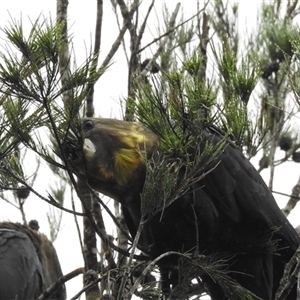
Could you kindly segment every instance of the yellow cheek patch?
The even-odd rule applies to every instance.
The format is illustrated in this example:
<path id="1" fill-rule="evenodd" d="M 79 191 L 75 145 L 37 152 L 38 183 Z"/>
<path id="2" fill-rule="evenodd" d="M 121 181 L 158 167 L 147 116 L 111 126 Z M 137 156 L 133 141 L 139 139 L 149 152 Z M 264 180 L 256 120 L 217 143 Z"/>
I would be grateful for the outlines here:
<path id="1" fill-rule="evenodd" d="M 105 180 L 110 180 L 114 178 L 114 174 L 112 170 L 110 170 L 105 166 L 101 164 L 98 164 L 98 176 L 99 174 L 101 178 Z"/>
<path id="2" fill-rule="evenodd" d="M 136 146 L 137 145 L 143 145 L 146 141 L 144 135 L 131 133 L 130 135 L 129 135 L 125 133 L 120 140 L 129 147 L 134 149 Z M 123 150 L 127 150 L 129 149 L 125 149 Z"/>
<path id="3" fill-rule="evenodd" d="M 144 160 L 140 153 L 135 149 L 130 149 L 123 148 L 119 149 L 114 153 L 115 167 L 115 178 L 118 182 L 120 184 L 125 184 L 132 175 L 132 174 L 136 169 Z"/>

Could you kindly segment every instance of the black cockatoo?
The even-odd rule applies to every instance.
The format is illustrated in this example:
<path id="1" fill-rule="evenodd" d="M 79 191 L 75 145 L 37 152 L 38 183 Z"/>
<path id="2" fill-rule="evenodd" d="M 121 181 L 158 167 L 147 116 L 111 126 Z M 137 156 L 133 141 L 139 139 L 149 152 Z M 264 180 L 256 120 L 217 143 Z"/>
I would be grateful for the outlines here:
<path id="1" fill-rule="evenodd" d="M 270 191 L 259 174 L 234 143 L 223 135 L 215 126 L 200 126 L 193 134 L 199 135 L 199 145 L 189 145 L 189 164 L 180 167 L 185 169 L 177 173 L 179 177 L 185 175 L 187 167 L 198 160 L 192 157 L 202 154 L 205 147 L 212 147 L 223 143 L 222 149 L 206 166 L 202 164 L 198 172 L 194 172 L 195 180 L 183 190 L 177 198 L 170 202 L 146 220 L 139 241 L 139 247 L 153 259 L 168 251 L 174 251 L 193 255 L 197 252 L 200 256 L 209 258 L 213 261 L 222 258 L 218 267 L 224 276 L 248 290 L 250 295 L 266 300 L 273 299 L 283 273 L 285 264 L 290 260 L 300 244 L 299 236 L 278 207 Z M 159 137 L 145 126 L 139 123 L 100 118 L 85 118 L 82 122 L 84 141 L 82 158 L 74 157 L 74 167 L 83 175 L 92 188 L 120 202 L 130 234 L 134 239 L 142 214 L 142 200 L 143 190 L 147 177 L 147 163 L 154 164 L 161 151 Z M 230 299 L 242 299 L 242 296 L 229 286 L 219 277 L 202 269 L 199 277 L 214 300 Z M 182 261 L 178 255 L 170 255 L 157 262 L 162 274 L 163 292 L 169 293 L 176 288 L 180 275 L 179 268 Z M 179 158 L 174 152 L 168 159 L 176 165 Z M 180 178 L 173 185 L 180 185 Z M 166 200 L 157 199 L 157 204 Z M 153 201 L 153 199 L 143 199 L 143 201 Z"/>
<path id="2" fill-rule="evenodd" d="M 32 300 L 36 299 L 40 296 L 63 275 L 61 269 L 60 263 L 55 249 L 53 245 L 44 234 L 39 233 L 28 226 L 17 223 L 7 222 L 0 222 L 0 300 Z M 47 299 L 66 300 L 66 289 L 63 283 L 50 296 L 49 293 Z"/>

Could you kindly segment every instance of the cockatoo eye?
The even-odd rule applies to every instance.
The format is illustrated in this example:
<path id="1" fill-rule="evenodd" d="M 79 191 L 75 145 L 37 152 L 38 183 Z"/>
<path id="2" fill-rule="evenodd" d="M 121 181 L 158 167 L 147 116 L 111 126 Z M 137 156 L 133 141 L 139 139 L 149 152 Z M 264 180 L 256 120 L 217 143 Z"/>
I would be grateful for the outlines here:
<path id="1" fill-rule="evenodd" d="M 87 131 L 88 130 L 92 129 L 94 126 L 94 122 L 91 120 L 86 120 L 83 124 L 83 130 Z"/>

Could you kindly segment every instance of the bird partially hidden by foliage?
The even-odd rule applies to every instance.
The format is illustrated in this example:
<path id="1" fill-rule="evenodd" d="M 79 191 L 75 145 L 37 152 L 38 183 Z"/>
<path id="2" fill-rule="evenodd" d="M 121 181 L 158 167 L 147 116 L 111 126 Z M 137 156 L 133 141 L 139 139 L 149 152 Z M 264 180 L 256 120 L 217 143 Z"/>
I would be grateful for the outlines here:
<path id="1" fill-rule="evenodd" d="M 86 178 L 89 185 L 94 189 L 115 199 L 121 203 L 126 223 L 132 237 L 136 236 L 140 220 L 144 221 L 138 247 L 153 259 L 170 250 L 190 255 L 188 260 L 176 254 L 168 255 L 157 262 L 161 272 L 163 292 L 176 298 L 176 287 L 182 281 L 198 277 L 214 300 L 231 299 L 274 299 L 285 265 L 294 254 L 300 242 L 299 236 L 278 207 L 272 195 L 261 177 L 232 141 L 224 137 L 218 129 L 211 125 L 196 127 L 193 132 L 194 138 L 188 144 L 186 156 L 175 151 L 164 156 L 158 136 L 145 126 L 139 123 L 122 121 L 113 119 L 85 118 L 82 123 L 84 141 L 82 153 L 67 153 L 73 160 L 74 169 Z M 206 149 L 216 150 L 211 159 L 205 157 Z M 201 258 L 207 258 L 212 262 L 211 266 L 201 262 Z M 169 190 L 159 187 L 167 182 L 170 186 Z M 149 188 L 149 179 L 157 181 Z M 186 266 L 184 273 L 180 268 Z M 291 299 L 297 296 L 290 294 Z"/>
<path id="2" fill-rule="evenodd" d="M 5 222 L 0 222 L 0 300 L 10 300 L 21 299 L 19 300 L 37 299 L 53 284 L 62 276 L 61 268 L 55 248 L 45 235 L 40 233 L 28 226 L 17 223 Z M 66 291 L 64 283 L 44 299 L 66 300 Z M 36 222 L 33 222 L 36 227 Z"/>

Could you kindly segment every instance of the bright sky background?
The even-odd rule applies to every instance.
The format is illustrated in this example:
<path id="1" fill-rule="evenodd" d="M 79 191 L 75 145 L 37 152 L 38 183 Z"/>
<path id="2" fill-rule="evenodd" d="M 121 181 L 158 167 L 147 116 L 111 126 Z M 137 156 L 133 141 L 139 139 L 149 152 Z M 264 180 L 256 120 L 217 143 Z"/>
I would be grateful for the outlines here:
<path id="1" fill-rule="evenodd" d="M 96 116 L 121 118 L 120 100 L 126 93 L 127 70 L 122 49 L 114 60 L 114 63 L 101 79 L 96 88 L 96 101 L 100 100 L 96 106 Z M 69 0 L 69 23 L 70 31 L 74 36 L 74 47 L 78 66 L 82 62 L 91 48 L 95 23 L 96 1 L 86 0 L 88 1 Z M 37 0 L 9 0 L 1 2 L 0 19 L 0 28 L 7 26 L 9 21 L 22 19 L 25 26 L 29 31 L 30 25 L 30 19 L 33 23 L 39 15 L 50 16 L 55 20 L 56 8 L 56 0 L 45 1 Z M 76 268 L 83 266 L 81 254 L 73 218 L 70 214 L 65 213 L 63 219 L 63 228 L 55 244 L 64 273 L 67 273 Z M 300 166 L 292 162 L 288 162 L 279 167 L 276 171 L 274 186 L 276 190 L 289 194 L 298 179 Z M 110 1 L 104 1 L 104 20 L 102 46 L 101 52 L 104 58 L 117 34 L 116 22 L 110 7 Z M 47 203 L 29 197 L 25 206 L 27 220 L 36 219 L 40 222 L 41 231 L 47 234 L 48 228 L 46 214 L 48 207 Z M 240 13 L 239 24 L 249 32 L 256 26 L 256 8 L 260 0 L 255 1 L 240 1 Z M 20 214 L 15 210 L 0 201 L 0 220 L 22 221 Z M 73 296 L 82 286 L 81 277 L 67 283 L 68 299 Z M 51 178 L 45 174 L 38 178 L 37 187 L 45 197 Z M 187 17 L 196 12 L 196 1 L 185 1 L 184 2 Z M 290 219 L 295 227 L 299 224 L 299 210 L 295 210 L 292 214 Z M 165 3 L 172 11 L 178 1 L 171 0 L 161 1 L 157 3 Z M 282 208 L 287 198 L 275 196 Z M 155 36 L 156 20 L 149 23 L 152 27 L 152 32 Z M 267 179 L 268 169 L 261 174 Z M 0 31 L 0 39 L 4 35 Z M 71 204 L 67 199 L 68 208 Z M 150 34 L 149 40 L 153 39 Z M 146 0 L 146 4 L 151 2 Z M 32 165 L 32 162 L 27 163 Z"/>

